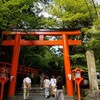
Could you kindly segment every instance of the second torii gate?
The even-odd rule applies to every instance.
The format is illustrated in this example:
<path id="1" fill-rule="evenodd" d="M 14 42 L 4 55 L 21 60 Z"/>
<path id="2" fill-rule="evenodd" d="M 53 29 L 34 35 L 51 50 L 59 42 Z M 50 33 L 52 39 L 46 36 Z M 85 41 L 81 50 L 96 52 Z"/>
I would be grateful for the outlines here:
<path id="1" fill-rule="evenodd" d="M 10 96 L 14 96 L 15 92 L 16 82 L 17 75 L 18 63 L 19 58 L 20 46 L 44 46 L 59 45 L 63 46 L 63 50 L 64 62 L 65 75 L 67 91 L 67 95 L 70 96 L 74 96 L 74 91 L 73 86 L 72 79 L 70 79 L 71 73 L 71 66 L 70 62 L 69 47 L 71 45 L 81 45 L 81 40 L 74 40 L 68 39 L 68 36 L 75 36 L 80 34 L 80 31 L 78 30 L 73 31 L 63 30 L 55 30 L 41 29 L 37 30 L 31 29 L 32 30 L 27 30 L 27 32 L 24 31 L 26 30 L 20 29 L 15 29 L 15 30 L 8 32 L 6 32 L 6 31 L 1 34 L 9 36 L 13 36 L 15 37 L 14 39 L 4 40 L 3 40 L 1 45 L 4 46 L 13 46 L 13 54 L 11 67 L 11 71 L 10 75 L 15 77 L 14 78 L 11 82 L 10 80 L 9 90 L 9 94 L 8 95 Z M 25 36 L 27 35 L 34 36 L 38 36 L 39 39 L 37 40 L 25 40 L 20 37 Z M 59 40 L 45 40 L 44 37 L 46 36 L 59 36 L 63 37 Z"/>

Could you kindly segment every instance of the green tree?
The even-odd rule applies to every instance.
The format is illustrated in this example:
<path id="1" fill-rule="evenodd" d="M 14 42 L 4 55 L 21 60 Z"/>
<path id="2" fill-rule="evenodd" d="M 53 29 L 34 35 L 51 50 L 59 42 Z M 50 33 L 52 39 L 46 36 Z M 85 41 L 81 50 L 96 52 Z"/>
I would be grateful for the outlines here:
<path id="1" fill-rule="evenodd" d="M 80 65 L 84 65 L 84 67 L 86 62 L 85 57 L 85 53 L 88 48 L 90 48 L 96 50 L 96 55 L 98 59 L 100 59 L 98 56 L 99 45 L 98 45 L 94 46 L 95 43 L 99 44 L 100 43 L 97 35 L 95 36 L 98 32 L 89 31 L 92 25 L 96 31 L 99 24 L 99 17 L 96 22 L 95 19 L 97 18 L 97 17 L 93 4 L 91 0 L 66 0 L 15 0 L 1 0 L 0 3 L 1 7 L 0 12 L 0 30 L 6 30 L 10 28 L 62 28 L 73 29 L 80 28 L 82 33 L 81 35 L 73 38 L 74 37 L 70 37 L 70 38 L 77 39 L 82 39 L 83 43 L 83 44 L 80 48 L 79 46 L 71 47 L 70 50 L 72 64 L 73 66 L 77 64 Z M 43 66 L 47 67 L 45 68 L 53 66 L 54 68 L 57 67 L 58 69 L 59 65 L 61 69 L 63 65 L 63 59 L 62 50 L 60 47 L 58 50 L 59 53 L 54 49 L 50 47 L 21 47 L 20 60 L 20 64 L 24 64 L 27 66 L 33 67 L 34 66 L 38 66 L 42 68 L 43 68 Z M 47 18 L 45 18 L 42 13 L 46 11 L 46 12 L 51 15 Z M 100 8 L 99 5 L 96 5 L 98 12 Z M 26 38 L 31 39 L 31 40 L 35 38 L 31 37 L 23 37 Z M 5 55 L 4 54 L 4 53 L 0 53 L 1 54 Z M 42 5 L 42 8 L 39 6 Z M 92 35 L 92 33 L 96 33 L 94 34 Z M 98 50 L 96 47 L 98 46 Z M 9 55 L 9 51 L 8 54 L 6 55 Z M 95 23 L 92 22 L 94 22 L 95 20 Z M 88 40 L 90 40 L 91 38 L 91 41 Z M 73 53 L 75 52 L 76 54 Z M 95 38 L 95 42 L 94 40 Z"/>
<path id="2" fill-rule="evenodd" d="M 92 33 L 90 41 L 88 41 L 87 45 L 86 45 L 88 49 L 94 50 L 95 57 L 96 61 L 97 69 L 99 69 L 100 71 L 100 18 L 96 19 L 98 20 L 95 20 L 94 24 L 90 30 L 88 31 L 91 33 Z"/>
<path id="3" fill-rule="evenodd" d="M 77 29 L 77 28 L 81 29 L 81 33 L 82 32 L 80 36 L 75 37 L 71 37 L 69 38 L 76 39 L 81 39 L 83 43 L 81 47 L 78 46 L 70 48 L 71 60 L 74 62 L 71 64 L 75 65 L 86 66 L 86 62 L 85 53 L 88 48 L 89 48 L 87 44 L 87 43 L 91 38 L 93 32 L 89 32 L 89 31 L 94 24 L 94 22 L 97 18 L 98 17 L 97 12 L 98 11 L 100 10 L 99 5 L 95 5 L 93 4 L 95 3 L 90 0 L 82 0 L 84 1 L 80 0 L 50 0 L 53 2 L 49 2 L 49 5 L 48 3 L 46 7 L 45 5 L 45 9 L 51 16 L 45 19 L 44 21 L 46 21 L 45 27 L 54 28 L 62 28 L 73 29 Z M 94 43 L 96 43 L 95 41 Z M 96 40 L 97 42 L 97 39 Z M 92 46 L 91 47 L 92 49 Z M 99 46 L 98 47 L 99 49 Z"/>
<path id="4" fill-rule="evenodd" d="M 37 11 L 37 10 L 35 6 L 35 2 L 38 0 L 15 0 L 17 1 L 13 0 L 1 0 L 0 3 L 1 7 L 0 8 L 0 29 L 5 30 L 12 28 L 37 28 L 39 24 L 38 23 L 40 22 L 40 18 L 36 15 L 38 15 L 36 11 Z M 37 25 L 35 24 L 36 22 L 37 24 Z M 36 10 L 34 10 L 35 8 Z"/>
<path id="5" fill-rule="evenodd" d="M 48 13 L 52 15 L 51 18 L 52 19 L 51 21 L 52 24 L 52 25 L 56 23 L 57 26 L 55 27 L 62 28 L 67 28 L 72 29 L 86 27 L 90 27 L 92 25 L 93 19 L 95 16 L 95 12 L 92 4 L 90 5 L 91 4 L 87 5 L 85 1 L 86 0 L 69 0 L 71 1 L 67 0 L 53 0 L 53 2 L 48 5 L 47 4 L 46 10 Z M 52 21 L 52 20 L 56 20 L 54 21 Z M 88 8 L 89 5 L 89 10 Z M 50 19 L 49 22 L 50 24 Z"/>

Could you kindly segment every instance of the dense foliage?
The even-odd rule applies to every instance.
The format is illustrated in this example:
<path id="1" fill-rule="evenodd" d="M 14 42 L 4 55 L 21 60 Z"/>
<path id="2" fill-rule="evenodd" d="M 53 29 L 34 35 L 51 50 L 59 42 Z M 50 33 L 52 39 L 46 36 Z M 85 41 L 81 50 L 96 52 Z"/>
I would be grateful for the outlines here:
<path id="1" fill-rule="evenodd" d="M 34 28 L 32 29 L 39 28 L 56 28 L 77 29 L 75 28 L 80 29 L 82 34 L 79 36 L 75 37 L 71 37 L 69 38 L 76 39 L 81 39 L 83 43 L 82 46 L 78 46 L 70 47 L 71 62 L 72 66 L 82 66 L 86 68 L 86 61 L 85 54 L 86 50 L 91 49 L 95 51 L 96 63 L 99 67 L 100 63 L 100 36 L 100 20 L 99 16 L 100 10 L 100 5 L 95 5 L 96 7 L 97 8 L 95 9 L 92 1 L 90 0 L 1 0 L 0 3 L 1 7 L 0 8 L 0 31 L 4 30 L 8 30 L 12 28 L 26 28 L 24 29 L 30 28 Z M 42 47 L 38 47 L 32 46 L 34 47 L 21 47 L 20 55 L 19 64 L 26 65 L 26 66 L 39 68 L 42 70 L 46 68 L 55 68 L 59 69 L 59 68 L 63 69 L 63 57 L 62 48 L 58 46 L 58 51 L 56 50 L 52 47 L 46 47 L 48 46 Z M 0 57 L 4 58 L 0 61 L 6 61 L 11 63 L 12 51 L 12 47 L 0 47 Z M 33 37 L 25 37 L 23 38 L 34 39 Z M 0 32 L 0 37 L 2 40 L 2 32 Z M 48 17 L 45 17 L 47 13 Z M 96 14 L 96 10 L 97 9 L 97 12 Z M 10 49 L 5 49 L 8 48 Z"/>
<path id="2" fill-rule="evenodd" d="M 1 4 L 0 11 L 0 29 L 5 30 L 12 28 L 37 28 L 40 23 L 40 19 L 41 20 L 38 15 L 39 10 L 38 8 L 38 13 L 35 5 L 35 2 L 38 0 L 0 0 L 0 6 Z M 37 25 L 35 24 L 36 22 L 37 24 Z"/>
<path id="3" fill-rule="evenodd" d="M 71 29 L 77 29 L 75 28 L 81 29 L 82 34 L 80 36 L 74 37 L 70 37 L 73 39 L 81 39 L 82 41 L 83 42 L 81 48 L 80 46 L 72 47 L 70 48 L 70 52 L 71 56 L 72 66 L 83 66 L 83 67 L 85 70 L 87 65 L 86 61 L 85 52 L 89 49 L 94 48 L 94 46 L 96 47 L 98 45 L 94 45 L 96 42 L 92 42 L 91 38 L 95 38 L 92 34 L 95 32 L 91 31 L 90 33 L 91 28 L 94 27 L 95 23 L 96 23 L 100 24 L 98 19 L 99 19 L 97 13 L 99 13 L 100 7 L 97 3 L 97 5 L 92 5 L 95 3 L 90 0 L 52 0 L 54 1 L 50 0 L 53 2 L 51 4 L 51 2 L 46 6 L 45 7 L 47 12 L 51 15 L 53 15 L 48 17 L 50 18 L 47 18 L 47 22 L 49 22 L 50 23 L 46 23 L 46 27 L 64 28 Z M 98 41 L 97 44 L 99 41 L 97 39 L 94 40 Z M 96 55 L 96 52 L 95 55 L 97 56 L 99 55 Z M 97 34 L 100 35 L 100 33 Z M 100 51 L 96 50 L 98 51 L 97 53 Z M 96 22 L 94 21 L 97 20 Z M 97 33 L 96 31 L 95 34 Z M 95 43 L 93 44 L 91 43 Z M 96 49 L 92 49 L 94 50 Z M 95 57 L 97 58 L 99 57 Z M 89 46 L 90 45 L 92 46 Z M 99 61 L 100 63 L 100 60 Z"/>
<path id="4" fill-rule="evenodd" d="M 77 28 L 90 27 L 92 25 L 93 19 L 95 16 L 95 14 L 94 9 L 92 5 L 89 5 L 89 9 L 90 9 L 89 11 L 86 3 L 85 0 L 53 0 L 51 4 L 51 1 L 50 4 L 45 7 L 47 12 L 52 15 L 51 18 L 52 18 L 51 22 L 53 26 L 52 26 L 53 28 L 55 24 L 56 25 L 55 27 L 74 29 Z M 49 25 L 48 23 L 48 27 L 52 27 Z M 49 19 L 49 24 L 50 22 L 50 17 Z"/>
<path id="5" fill-rule="evenodd" d="M 93 27 L 88 31 L 91 33 L 92 33 L 91 39 L 92 40 L 88 41 L 87 46 L 89 49 L 94 50 L 95 57 L 96 61 L 97 68 L 100 72 L 100 18 L 96 19 L 98 20 L 95 20 Z"/>

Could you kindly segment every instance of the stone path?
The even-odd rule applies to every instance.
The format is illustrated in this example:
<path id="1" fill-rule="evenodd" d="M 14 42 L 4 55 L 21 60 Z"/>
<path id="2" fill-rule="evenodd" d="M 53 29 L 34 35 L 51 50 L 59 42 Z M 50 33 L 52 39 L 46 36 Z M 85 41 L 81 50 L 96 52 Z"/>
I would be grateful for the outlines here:
<path id="1" fill-rule="evenodd" d="M 29 100 L 51 100 L 55 100 L 55 98 L 51 97 L 47 99 L 44 98 L 46 97 L 37 95 L 36 96 L 34 95 L 30 95 Z M 7 98 L 9 99 L 6 98 L 5 100 L 23 100 L 23 96 L 22 95 L 18 95 L 11 98 Z M 68 96 L 65 96 L 65 100 L 68 100 L 67 97 Z"/>

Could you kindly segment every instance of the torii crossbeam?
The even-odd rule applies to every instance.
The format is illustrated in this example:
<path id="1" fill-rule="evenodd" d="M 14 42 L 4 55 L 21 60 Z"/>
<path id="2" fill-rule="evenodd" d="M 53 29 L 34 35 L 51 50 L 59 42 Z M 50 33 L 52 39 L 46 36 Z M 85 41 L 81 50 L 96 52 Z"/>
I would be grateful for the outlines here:
<path id="1" fill-rule="evenodd" d="M 40 29 L 36 30 L 32 29 L 26 31 L 22 29 L 15 29 L 15 30 L 8 32 L 4 31 L 3 34 L 4 35 L 10 36 L 14 36 L 15 37 L 14 39 L 4 40 L 2 41 L 1 45 L 4 46 L 13 46 L 13 53 L 11 69 L 11 74 L 9 75 L 14 76 L 14 80 L 12 81 L 10 81 L 9 90 L 9 96 L 14 96 L 15 92 L 16 81 L 18 65 L 19 55 L 20 50 L 20 46 L 44 46 L 61 45 L 63 48 L 64 64 L 65 73 L 66 83 L 67 95 L 70 96 L 74 96 L 74 92 L 72 80 L 69 76 L 71 76 L 71 68 L 70 59 L 69 50 L 69 46 L 76 45 L 81 45 L 81 40 L 74 40 L 68 39 L 68 36 L 75 36 L 80 35 L 81 32 L 78 30 L 70 31 L 65 29 L 63 30 L 56 30 Z M 38 36 L 38 40 L 28 40 L 22 39 L 22 36 L 27 36 L 25 35 L 34 36 Z M 61 36 L 61 39 L 59 40 L 45 40 L 44 37 L 46 36 Z"/>

